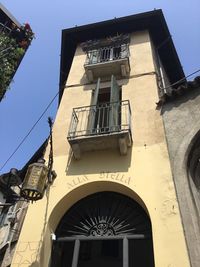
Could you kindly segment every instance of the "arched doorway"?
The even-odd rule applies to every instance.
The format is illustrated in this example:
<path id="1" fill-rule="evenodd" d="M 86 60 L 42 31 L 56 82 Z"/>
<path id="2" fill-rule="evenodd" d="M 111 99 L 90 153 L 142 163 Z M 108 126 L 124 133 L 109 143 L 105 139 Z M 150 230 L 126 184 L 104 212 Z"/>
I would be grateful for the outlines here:
<path id="1" fill-rule="evenodd" d="M 56 239 L 53 244 L 51 263 L 51 267 L 126 267 L 154 267 L 154 262 L 151 229 L 151 223 L 149 218 L 143 208 L 134 200 L 122 194 L 113 192 L 100 192 L 91 195 L 80 200 L 68 210 L 61 220 L 56 230 Z"/>

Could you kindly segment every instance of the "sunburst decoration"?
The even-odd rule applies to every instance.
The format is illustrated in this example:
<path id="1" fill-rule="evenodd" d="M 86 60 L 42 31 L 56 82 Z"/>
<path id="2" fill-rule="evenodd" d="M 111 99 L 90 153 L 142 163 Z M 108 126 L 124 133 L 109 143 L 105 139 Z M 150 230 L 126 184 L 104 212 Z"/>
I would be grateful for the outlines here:
<path id="1" fill-rule="evenodd" d="M 56 231 L 56 237 L 77 236 L 110 236 L 119 235 L 142 234 L 151 234 L 151 224 L 149 218 L 141 206 L 136 202 L 128 197 L 118 193 L 110 192 L 101 192 L 89 196 L 79 201 L 73 206 L 70 209 L 62 218 Z"/>

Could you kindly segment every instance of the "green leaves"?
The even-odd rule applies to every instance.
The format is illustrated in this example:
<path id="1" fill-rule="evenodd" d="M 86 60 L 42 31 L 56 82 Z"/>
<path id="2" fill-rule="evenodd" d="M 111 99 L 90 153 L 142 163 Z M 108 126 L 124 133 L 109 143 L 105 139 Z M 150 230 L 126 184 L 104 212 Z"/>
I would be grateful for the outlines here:
<path id="1" fill-rule="evenodd" d="M 3 95 L 8 88 L 11 81 L 18 66 L 20 61 L 24 55 L 25 51 L 22 47 L 19 47 L 15 39 L 3 32 L 1 32 L 0 35 L 0 99 L 1 99 Z"/>

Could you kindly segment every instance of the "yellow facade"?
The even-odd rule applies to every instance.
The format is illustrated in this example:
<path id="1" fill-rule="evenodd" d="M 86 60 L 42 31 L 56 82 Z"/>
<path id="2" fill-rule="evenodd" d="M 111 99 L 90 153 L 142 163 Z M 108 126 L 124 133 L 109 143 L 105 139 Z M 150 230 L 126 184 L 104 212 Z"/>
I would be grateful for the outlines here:
<path id="1" fill-rule="evenodd" d="M 67 138 L 67 132 L 69 128 L 72 110 L 75 107 L 90 105 L 95 84 L 89 84 L 85 75 L 84 64 L 86 56 L 81 47 L 77 47 L 66 85 L 53 127 L 54 163 L 53 167 L 57 174 L 57 178 L 42 200 L 36 203 L 30 204 L 11 267 L 48 267 L 52 247 L 51 235 L 55 230 L 60 220 L 70 207 L 82 198 L 96 192 L 111 191 L 122 193 L 134 199 L 145 209 L 149 216 L 152 224 L 152 229 L 155 267 L 189 267 L 190 265 L 173 181 L 162 119 L 160 111 L 155 108 L 158 101 L 158 94 L 152 46 L 148 31 L 132 32 L 130 44 L 130 77 L 126 79 L 116 80 L 122 88 L 122 100 L 130 100 L 132 115 L 132 134 L 133 142 L 132 147 L 128 149 L 128 154 L 122 157 L 117 149 L 102 150 L 83 153 L 80 160 L 75 160 L 72 156 L 71 150 Z M 109 86 L 110 82 L 102 82 L 100 86 L 105 87 Z"/>

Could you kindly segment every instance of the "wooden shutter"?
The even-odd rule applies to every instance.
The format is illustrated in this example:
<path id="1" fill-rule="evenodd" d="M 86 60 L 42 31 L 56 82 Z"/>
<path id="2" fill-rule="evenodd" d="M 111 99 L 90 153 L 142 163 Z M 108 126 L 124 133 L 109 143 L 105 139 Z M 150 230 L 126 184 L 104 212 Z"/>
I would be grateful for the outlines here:
<path id="1" fill-rule="evenodd" d="M 111 86 L 110 103 L 110 111 L 109 122 L 110 132 L 119 130 L 119 110 L 120 92 L 120 88 L 114 76 L 115 75 L 112 75 L 111 80 Z"/>
<path id="2" fill-rule="evenodd" d="M 97 109 L 97 104 L 99 92 L 100 84 L 100 78 L 98 78 L 95 90 L 93 91 L 91 103 L 91 108 L 89 112 L 88 125 L 88 130 L 89 134 L 91 134 L 95 132 L 95 120 Z"/>
<path id="3" fill-rule="evenodd" d="M 93 50 L 89 53 L 91 53 L 90 64 L 94 64 L 98 62 L 98 50 Z"/>
<path id="4" fill-rule="evenodd" d="M 98 98 L 100 85 L 100 78 L 98 78 L 97 82 L 96 87 L 92 94 L 92 98 L 91 105 L 97 105 Z"/>

